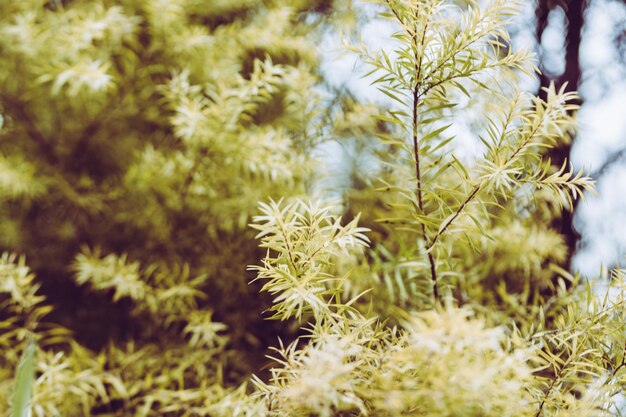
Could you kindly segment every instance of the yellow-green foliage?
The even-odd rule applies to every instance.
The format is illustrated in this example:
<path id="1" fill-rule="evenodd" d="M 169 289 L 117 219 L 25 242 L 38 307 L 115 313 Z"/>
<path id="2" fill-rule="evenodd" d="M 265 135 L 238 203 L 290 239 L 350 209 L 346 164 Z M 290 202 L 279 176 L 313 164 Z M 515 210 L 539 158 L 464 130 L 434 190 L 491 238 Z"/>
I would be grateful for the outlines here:
<path id="1" fill-rule="evenodd" d="M 536 417 L 620 415 L 616 404 L 625 382 L 626 322 L 624 273 L 616 270 L 606 281 L 606 294 L 561 267 L 568 255 L 562 237 L 548 226 L 557 214 L 593 187 L 593 180 L 546 160 L 545 152 L 567 138 L 574 126 L 575 95 L 550 87 L 544 101 L 518 89 L 519 76 L 536 71 L 531 53 L 512 50 L 506 24 L 517 11 L 515 1 L 395 0 L 381 1 L 382 16 L 397 26 L 390 50 L 371 51 L 364 45 L 351 46 L 371 69 L 375 84 L 391 101 L 386 110 L 339 97 L 339 107 L 323 108 L 316 66 L 320 55 L 306 34 L 334 4 L 323 1 L 31 1 L 0 4 L 0 34 L 9 41 L 0 45 L 0 110 L 5 121 L 0 134 L 0 211 L 3 249 L 26 253 L 37 279 L 20 256 L 3 254 L 0 266 L 0 409 L 8 409 L 20 356 L 34 338 L 38 346 L 32 404 L 33 416 L 211 416 L 258 417 L 532 416 Z M 305 196 L 316 175 L 315 146 L 328 134 L 371 162 L 371 166 L 352 165 L 343 207 Z M 483 147 L 475 157 L 458 154 L 452 130 L 464 113 L 478 108 L 467 134 Z M 272 364 L 263 367 L 255 353 L 273 345 Z M 263 307 L 274 322 L 256 322 Z M 288 330 L 300 324 L 300 338 Z"/>
<path id="2" fill-rule="evenodd" d="M 308 1 L 105 0 L 91 1 L 32 0 L 0 3 L 0 250 L 25 254 L 38 279 L 11 255 L 5 255 L 0 313 L 0 337 L 2 341 L 0 410 L 8 409 L 15 366 L 28 338 L 35 337 L 39 347 L 33 414 L 38 416 L 107 414 L 112 415 L 205 415 L 211 404 L 260 364 L 267 340 L 276 332 L 259 317 L 265 302 L 250 285 L 246 265 L 258 258 L 259 252 L 248 224 L 262 198 L 302 195 L 316 161 L 311 154 L 322 112 L 318 52 L 314 35 L 328 25 L 332 2 Z"/>
<path id="3" fill-rule="evenodd" d="M 264 289 L 273 294 L 276 319 L 295 315 L 308 321 L 305 347 L 300 340 L 277 350 L 276 365 L 268 382 L 256 379 L 257 392 L 252 396 L 267 405 L 266 416 L 412 415 L 417 416 L 591 416 L 620 414 L 615 402 L 623 384 L 624 330 L 623 285 L 620 278 L 610 280 L 605 299 L 558 266 L 567 256 L 562 238 L 547 225 L 556 212 L 593 187 L 591 179 L 550 164 L 542 155 L 572 130 L 575 95 L 549 88 L 544 101 L 515 89 L 516 75 L 535 71 L 530 53 L 509 51 L 506 22 L 515 12 L 515 2 L 495 0 L 482 10 L 474 1 L 458 7 L 441 0 L 414 2 L 388 0 L 384 15 L 398 24 L 394 51 L 368 51 L 365 46 L 355 47 L 378 78 L 373 83 L 391 99 L 391 108 L 378 118 L 389 126 L 378 134 L 387 152 L 377 152 L 383 161 L 379 194 L 368 197 L 362 184 L 356 184 L 358 203 L 368 212 L 383 213 L 384 224 L 367 250 L 365 237 L 353 240 L 353 249 L 332 259 L 315 249 L 334 245 L 333 236 L 326 237 L 320 225 L 331 224 L 349 236 L 364 233 L 353 221 L 340 228 L 338 219 L 322 206 L 315 212 L 302 203 L 262 206 L 265 215 L 257 219 L 261 246 L 270 248 L 257 278 L 267 280 Z M 482 142 L 484 153 L 472 161 L 455 155 L 449 128 L 466 100 L 479 100 L 488 95 L 483 120 L 475 120 L 473 135 Z"/>
<path id="4" fill-rule="evenodd" d="M 314 250 L 308 255 L 300 247 L 328 247 L 335 244 L 334 238 L 324 236 L 322 224 L 334 224 L 338 221 L 324 207 L 312 212 L 309 205 L 297 203 L 284 207 L 273 205 L 272 216 L 259 217 L 261 243 L 281 255 L 277 258 L 267 254 L 258 278 L 270 279 L 264 288 L 277 295 L 274 299 L 277 318 L 286 318 L 294 311 L 308 311 L 310 316 L 304 339 L 278 348 L 269 383 L 255 378 L 257 390 L 248 401 L 255 398 L 259 401 L 245 407 L 268 416 L 342 416 L 346 415 L 379 416 L 409 415 L 414 416 L 584 416 L 619 415 L 614 401 L 622 389 L 625 349 L 626 345 L 623 272 L 617 271 L 609 282 L 612 291 L 603 298 L 592 291 L 590 286 L 563 272 L 564 276 L 573 281 L 568 290 L 562 280 L 551 298 L 531 303 L 518 300 L 516 307 L 526 312 L 523 328 L 517 328 L 514 321 L 491 309 L 507 307 L 492 305 L 455 307 L 460 301 L 451 296 L 420 312 L 403 310 L 396 326 L 388 326 L 382 317 L 371 316 L 371 304 L 391 302 L 370 293 L 360 295 L 368 310 L 354 309 L 356 299 L 337 304 L 343 290 L 343 282 L 359 279 L 354 274 L 338 277 L 324 254 Z M 336 226 L 336 235 L 352 236 L 359 232 L 354 222 L 344 226 Z M 315 268 L 326 287 L 311 286 L 306 271 Z M 268 277 L 268 265 L 283 265 L 282 272 Z M 291 232 L 288 222 L 295 217 L 301 219 Z M 296 231 L 296 235 L 306 235 L 308 239 L 287 239 Z M 355 246 L 365 247 L 366 240 L 352 240 Z M 518 312 L 511 308 L 508 314 L 513 317 Z M 280 274 L 282 286 L 275 285 Z M 286 225 L 285 231 L 274 225 Z M 477 300 L 463 300 L 469 305 Z"/>

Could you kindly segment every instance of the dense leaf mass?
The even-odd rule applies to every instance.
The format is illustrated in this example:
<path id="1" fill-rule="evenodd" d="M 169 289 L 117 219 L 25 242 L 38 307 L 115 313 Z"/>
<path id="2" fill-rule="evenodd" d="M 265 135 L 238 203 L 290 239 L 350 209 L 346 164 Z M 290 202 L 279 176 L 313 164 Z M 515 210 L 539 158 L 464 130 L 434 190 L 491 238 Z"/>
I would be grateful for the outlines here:
<path id="1" fill-rule="evenodd" d="M 549 86 L 539 98 L 520 90 L 520 80 L 537 72 L 532 53 L 513 49 L 506 26 L 518 11 L 517 1 L 385 0 L 371 6 L 397 30 L 381 50 L 357 41 L 352 24 L 360 14 L 348 1 L 290 0 L 30 0 L 0 4 L 0 248 L 0 409 L 33 416 L 391 417 L 400 416 L 533 417 L 618 415 L 626 362 L 624 271 L 607 272 L 601 289 L 563 269 L 569 256 L 562 236 L 549 225 L 594 185 L 592 180 L 564 164 L 555 167 L 545 155 L 573 134 L 577 95 Z M 332 91 L 321 73 L 321 39 L 338 31 L 345 32 L 346 48 L 359 56 L 388 105 L 360 103 L 345 91 Z M 341 144 L 345 181 L 324 178 L 320 150 Z M 475 143 L 480 152 L 467 156 L 456 144 L 459 135 Z"/>

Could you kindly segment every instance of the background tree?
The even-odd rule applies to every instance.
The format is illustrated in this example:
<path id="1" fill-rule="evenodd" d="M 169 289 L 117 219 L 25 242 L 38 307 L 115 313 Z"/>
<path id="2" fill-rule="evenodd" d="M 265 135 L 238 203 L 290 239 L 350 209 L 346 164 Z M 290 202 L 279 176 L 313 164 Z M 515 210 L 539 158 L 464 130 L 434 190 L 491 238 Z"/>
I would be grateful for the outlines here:
<path id="1" fill-rule="evenodd" d="M 557 1 L 539 0 L 535 3 L 535 36 L 539 52 L 541 73 L 539 77 L 540 87 L 546 87 L 553 81 L 557 86 L 566 85 L 570 92 L 585 86 L 589 90 L 594 88 L 610 92 L 611 86 L 605 85 L 590 73 L 590 69 L 580 60 L 586 40 L 584 36 L 592 36 L 588 22 L 590 16 L 596 9 L 613 7 L 617 19 L 619 19 L 619 9 L 625 10 L 626 3 L 620 0 L 604 2 L 600 1 Z M 565 235 L 569 253 L 566 265 L 571 266 L 572 255 L 592 238 L 582 239 L 574 224 L 574 216 L 567 211 L 553 225 Z M 554 62 L 560 60 L 561 53 L 553 47 L 548 50 L 541 43 L 551 20 L 560 24 L 550 27 L 551 33 L 561 30 L 554 27 L 560 25 L 561 18 L 563 22 L 563 62 L 553 66 Z M 595 167 L 593 175 L 601 181 L 604 174 L 618 162 L 620 161 L 625 153 L 622 146 L 618 146 L 616 150 L 608 154 L 599 166 Z M 609 48 L 616 50 L 615 66 L 624 65 L 618 61 L 624 56 L 620 52 L 623 48 L 623 19 L 621 24 L 616 20 L 613 32 L 606 41 L 610 44 Z M 575 143 L 571 141 L 565 141 L 558 147 L 551 151 L 549 156 L 558 164 L 566 159 L 570 161 Z M 579 104 L 584 105 L 585 94 L 580 99 Z M 604 23 L 609 26 L 613 23 L 608 21 Z M 604 262 L 614 262 L 605 258 Z M 583 222 L 586 220 L 578 218 Z"/>
<path id="2" fill-rule="evenodd" d="M 558 7 L 563 11 L 566 24 L 564 36 L 565 40 L 565 64 L 563 72 L 559 74 L 551 73 L 551 69 L 541 63 L 545 60 L 540 60 L 541 73 L 539 77 L 540 85 L 539 89 L 540 93 L 553 82 L 559 87 L 564 86 L 569 91 L 577 91 L 581 81 L 580 47 L 585 13 L 590 1 L 566 0 L 562 1 L 538 0 L 536 4 L 536 39 L 538 43 L 541 56 L 550 52 L 541 49 L 541 40 L 548 23 L 549 14 Z M 568 269 L 571 264 L 571 260 L 581 236 L 574 227 L 573 219 L 574 219 L 573 211 L 563 211 L 562 215 L 555 220 L 554 227 L 563 234 L 568 250 L 568 254 L 564 264 Z M 571 158 L 572 139 L 563 142 L 549 153 L 549 157 L 558 165 Z M 577 104 L 582 105 L 580 96 Z"/>
<path id="3" fill-rule="evenodd" d="M 317 142 L 322 96 L 314 89 L 321 81 L 314 32 L 349 10 L 349 4 L 318 1 L 159 1 L 32 1 L 0 4 L 0 110 L 3 122 L 0 134 L 0 245 L 3 250 L 25 254 L 37 280 L 11 256 L 4 257 L 2 322 L 3 372 L 11 372 L 30 331 L 39 335 L 42 348 L 36 415 L 71 415 L 108 412 L 131 414 L 179 413 L 204 403 L 208 392 L 237 381 L 259 365 L 265 348 L 279 330 L 258 316 L 266 302 L 248 282 L 244 267 L 260 256 L 247 224 L 260 199 L 306 193 L 316 163 L 311 153 Z M 44 317 L 55 326 L 50 332 L 34 324 Z M 6 384 L 0 408 L 6 409 L 10 390 L 9 377 Z M 226 354 L 224 329 L 230 334 Z M 73 331 L 71 339 L 60 327 Z M 81 387 L 71 395 L 73 383 Z"/>

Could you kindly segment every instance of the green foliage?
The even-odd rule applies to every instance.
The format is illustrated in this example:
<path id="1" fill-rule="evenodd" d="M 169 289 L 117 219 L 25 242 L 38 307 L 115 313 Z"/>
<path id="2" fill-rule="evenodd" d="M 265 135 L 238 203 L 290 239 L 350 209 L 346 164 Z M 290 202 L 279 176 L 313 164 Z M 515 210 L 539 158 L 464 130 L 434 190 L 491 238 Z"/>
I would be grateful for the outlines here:
<path id="1" fill-rule="evenodd" d="M 32 391 L 35 373 L 35 359 L 36 345 L 31 342 L 23 354 L 16 376 L 12 404 L 12 417 L 27 417 L 29 414 L 30 404 L 32 396 Z"/>
<path id="2" fill-rule="evenodd" d="M 330 11 L 348 9 L 319 1 L 98 0 L 31 0 L 22 2 L 0 2 L 0 250 L 3 254 L 0 287 L 0 411 L 8 408 L 17 361 L 30 337 L 39 345 L 33 401 L 33 416 L 108 415 L 207 415 L 212 405 L 259 366 L 268 341 L 278 331 L 259 316 L 268 300 L 259 296 L 245 269 L 260 253 L 248 225 L 262 198 L 303 195 L 316 163 L 312 153 L 323 112 L 317 49 L 311 32 L 321 34 L 331 22 Z M 34 273 L 20 259 L 8 253 L 24 253 Z"/>
<path id="3" fill-rule="evenodd" d="M 604 298 L 558 266 L 567 257 L 562 237 L 548 227 L 552 218 L 591 188 L 593 181 L 562 166 L 553 167 L 543 154 L 567 137 L 573 126 L 575 95 L 549 88 L 544 101 L 515 89 L 518 75 L 535 71 L 531 53 L 511 51 L 505 24 L 516 11 L 513 2 L 495 1 L 482 10 L 474 1 L 460 7 L 438 0 L 415 3 L 388 0 L 385 15 L 399 26 L 393 51 L 370 51 L 364 46 L 353 47 L 373 69 L 374 83 L 390 100 L 391 108 L 378 118 L 388 126 L 377 134 L 383 143 L 376 153 L 384 164 L 378 174 L 384 182 L 376 195 L 361 187 L 358 201 L 366 212 L 384 213 L 378 240 L 372 239 L 372 247 L 352 250 L 330 259 L 313 256 L 322 244 L 316 215 L 306 215 L 301 222 L 301 204 L 262 206 L 266 215 L 256 219 L 262 246 L 270 249 L 258 270 L 260 279 L 270 278 L 264 289 L 273 293 L 275 318 L 287 318 L 294 313 L 307 322 L 305 338 L 280 347 L 269 381 L 255 380 L 258 400 L 266 404 L 268 416 L 414 415 L 425 416 L 493 416 L 620 415 L 616 404 L 623 382 L 624 330 L 623 283 L 613 278 Z M 473 160 L 454 153 L 452 128 L 458 115 L 476 102 L 483 106 L 483 120 L 473 120 L 471 135 L 483 145 L 483 154 Z M 329 225 L 337 221 L 322 207 L 317 209 Z M 318 283 L 304 272 L 313 269 Z M 352 221 L 345 230 L 359 230 Z"/>
<path id="4" fill-rule="evenodd" d="M 552 164 L 544 155 L 573 132 L 576 95 L 550 87 L 544 101 L 518 89 L 520 78 L 536 72 L 531 53 L 513 50 L 506 27 L 518 4 L 511 1 L 383 1 L 383 16 L 398 28 L 389 50 L 370 51 L 365 45 L 350 46 L 370 68 L 375 84 L 391 104 L 384 110 L 339 96 L 334 106 L 324 102 L 319 89 L 318 54 L 306 32 L 333 22 L 319 13 L 344 8 L 325 1 L 259 1 L 135 0 L 90 2 L 84 1 L 0 3 L 0 34 L 11 42 L 0 44 L 0 108 L 4 122 L 0 135 L 0 214 L 3 249 L 26 254 L 37 278 L 21 257 L 4 253 L 0 262 L 0 409 L 8 409 L 20 356 L 35 339 L 32 415 L 37 416 L 88 415 L 285 417 L 502 416 L 619 416 L 618 400 L 625 383 L 626 324 L 624 271 L 613 271 L 602 290 L 563 269 L 567 254 L 562 235 L 549 227 L 556 216 L 594 184 L 583 172 Z M 313 156 L 324 135 L 330 135 L 372 165 L 351 164 L 342 207 L 307 197 L 320 166 Z M 252 371 L 263 369 L 256 353 L 275 341 L 268 372 L 248 378 Z M 462 134 L 481 148 L 477 155 L 465 155 L 456 145 Z M 262 308 L 274 322 L 257 321 Z"/>
<path id="5" fill-rule="evenodd" d="M 612 289 L 602 298 L 592 291 L 591 286 L 563 272 L 572 281 L 569 288 L 560 280 L 554 295 L 542 303 L 516 306 L 527 311 L 525 327 L 517 329 L 515 322 L 487 309 L 497 306 L 453 307 L 458 301 L 449 298 L 447 303 L 421 312 L 404 312 L 397 326 L 389 326 L 378 318 L 369 316 L 371 309 L 363 313 L 351 307 L 355 300 L 345 303 L 331 303 L 342 289 L 333 285 L 337 276 L 322 274 L 324 284 L 334 290 L 331 296 L 324 300 L 326 294 L 314 287 L 307 287 L 307 279 L 285 279 L 281 295 L 274 300 L 279 319 L 301 310 L 303 301 L 309 303 L 310 320 L 303 340 L 296 340 L 287 346 L 280 345 L 269 382 L 255 378 L 257 404 L 246 406 L 268 416 L 332 416 L 355 415 L 382 416 L 406 415 L 459 416 L 546 416 L 567 415 L 578 416 L 619 415 L 615 406 L 616 394 L 622 391 L 624 360 L 624 273 L 617 270 L 610 284 Z M 274 205 L 264 207 L 273 214 L 268 225 L 266 216 L 259 218 L 263 244 L 272 243 L 272 250 L 285 255 L 282 264 L 287 272 L 297 265 L 303 268 L 302 252 L 294 249 L 293 262 L 288 255 L 293 247 L 306 246 L 308 236 L 319 238 L 318 222 L 311 222 L 310 227 L 295 227 L 302 238 L 297 241 L 282 238 L 290 234 L 275 225 L 288 225 L 287 220 L 300 217 L 292 205 L 287 205 L 291 210 Z M 309 218 L 325 217 L 328 225 L 337 221 L 323 208 L 318 208 Z M 325 260 L 315 251 L 303 259 L 310 268 Z M 306 213 L 311 208 L 298 202 L 296 208 Z M 346 234 L 356 226 L 351 225 L 337 229 Z M 277 259 L 268 254 L 264 260 L 265 265 Z M 300 297 L 286 297 L 298 289 Z M 369 303 L 382 302 L 371 296 Z M 309 289 L 305 296 L 301 296 L 303 287 Z M 501 324 L 495 326 L 487 323 L 496 320 Z M 265 290 L 274 291 L 276 287 L 268 286 Z"/>
<path id="6" fill-rule="evenodd" d="M 273 317 L 283 320 L 293 317 L 301 319 L 304 313 L 312 312 L 317 318 L 329 312 L 331 300 L 339 295 L 340 285 L 332 275 L 325 271 L 332 263 L 331 259 L 347 254 L 349 249 L 367 244 L 368 238 L 363 234 L 367 229 L 356 227 L 358 218 L 342 227 L 340 217 L 334 218 L 329 214 L 330 208 L 321 208 L 313 204 L 306 205 L 300 201 L 283 207 L 276 203 L 260 205 L 263 215 L 254 217 L 255 223 L 251 226 L 261 231 L 256 237 L 261 239 L 261 247 L 268 249 L 268 254 L 263 260 L 263 266 L 253 266 L 249 269 L 258 271 L 257 279 L 268 280 L 262 290 L 278 296 L 274 298 L 271 310 L 276 312 Z"/>
<path id="7" fill-rule="evenodd" d="M 365 45 L 351 47 L 371 66 L 375 84 L 390 100 L 390 109 L 378 119 L 388 125 L 387 131 L 378 134 L 384 150 L 377 151 L 385 167 L 379 173 L 385 195 L 373 196 L 359 195 L 359 207 L 367 212 L 380 205 L 390 208 L 376 211 L 380 220 L 395 227 L 383 229 L 383 238 L 372 250 L 373 267 L 368 260 L 362 267 L 367 278 L 357 292 L 369 287 L 396 306 L 422 308 L 454 291 L 455 298 L 463 301 L 492 296 L 482 288 L 505 285 L 507 293 L 529 291 L 534 296 L 548 288 L 555 274 L 547 268 L 550 262 L 559 265 L 568 255 L 560 235 L 548 227 L 563 206 L 571 207 L 572 200 L 591 188 L 593 182 L 581 172 L 570 172 L 566 166 L 554 167 L 542 155 L 560 141 L 566 140 L 573 126 L 574 94 L 548 89 L 545 102 L 517 89 L 519 79 L 535 70 L 531 53 L 511 50 L 506 25 L 515 11 L 515 2 L 494 1 L 482 9 L 474 3 L 457 6 L 444 2 L 424 2 L 418 5 L 390 1 L 385 16 L 393 20 L 401 30 L 394 36 L 394 51 L 369 51 Z M 453 145 L 460 133 L 482 147 L 482 156 L 470 158 Z M 469 126 L 467 132 L 458 132 L 457 124 Z M 388 310 L 390 305 L 380 302 L 380 308 Z"/>

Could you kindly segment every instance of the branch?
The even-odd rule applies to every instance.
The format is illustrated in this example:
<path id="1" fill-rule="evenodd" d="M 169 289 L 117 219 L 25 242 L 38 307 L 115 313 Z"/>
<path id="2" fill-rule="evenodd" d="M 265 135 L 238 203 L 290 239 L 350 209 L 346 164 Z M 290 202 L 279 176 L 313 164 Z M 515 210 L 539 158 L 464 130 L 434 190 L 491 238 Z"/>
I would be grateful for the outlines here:
<path id="1" fill-rule="evenodd" d="M 401 17 L 391 3 L 391 1 L 390 0 L 386 0 L 386 3 L 387 5 L 401 25 L 404 27 L 404 22 Z"/>
<path id="2" fill-rule="evenodd" d="M 564 362 L 562 367 L 555 373 L 554 377 L 551 382 L 551 383 L 547 389 L 544 393 L 542 400 L 536 413 L 534 417 L 539 417 L 542 413 L 543 409 L 548 398 L 552 391 L 563 374 L 564 371 L 569 365 L 573 355 L 570 355 L 566 361 Z"/>
<path id="3" fill-rule="evenodd" d="M 479 183 L 466 198 L 456 211 L 441 225 L 437 233 L 431 242 L 427 249 L 431 254 L 431 250 L 441 235 L 443 235 L 453 222 L 455 221 L 465 208 L 475 197 L 481 189 L 484 183 Z M 512 154 L 503 165 L 506 166 L 512 162 L 522 150 L 529 145 L 539 130 L 543 123 L 538 123 L 530 132 L 528 136 Z"/>
<path id="4" fill-rule="evenodd" d="M 36 142 L 45 158 L 50 164 L 55 165 L 58 161 L 53 145 L 49 138 L 44 135 L 38 127 L 34 119 L 28 111 L 24 102 L 19 99 L 3 94 L 0 98 L 8 107 L 6 110 L 13 110 L 16 116 L 17 116 L 25 122 L 26 132 L 30 138 Z"/>
<path id="5" fill-rule="evenodd" d="M 497 61 L 493 63 L 480 68 L 474 68 L 464 72 L 454 74 L 447 77 L 430 83 L 426 85 L 424 90 L 419 95 L 424 96 L 428 93 L 433 89 L 441 85 L 453 80 L 463 78 L 467 78 L 480 72 L 491 69 L 501 66 L 501 61 Z"/>
<path id="6" fill-rule="evenodd" d="M 626 148 L 623 148 L 618 151 L 610 155 L 608 159 L 592 174 L 593 177 L 598 178 L 602 177 L 609 169 L 614 164 L 618 162 L 626 156 Z"/>
<path id="7" fill-rule="evenodd" d="M 480 190 L 482 184 L 478 184 L 473 190 L 455 212 L 452 216 L 448 217 L 448 219 L 440 226 L 439 230 L 432 240 L 430 244 L 427 249 L 429 252 L 433 248 L 440 236 L 444 234 L 449 227 L 457 218 L 462 212 L 466 206 L 470 203 Z"/>

